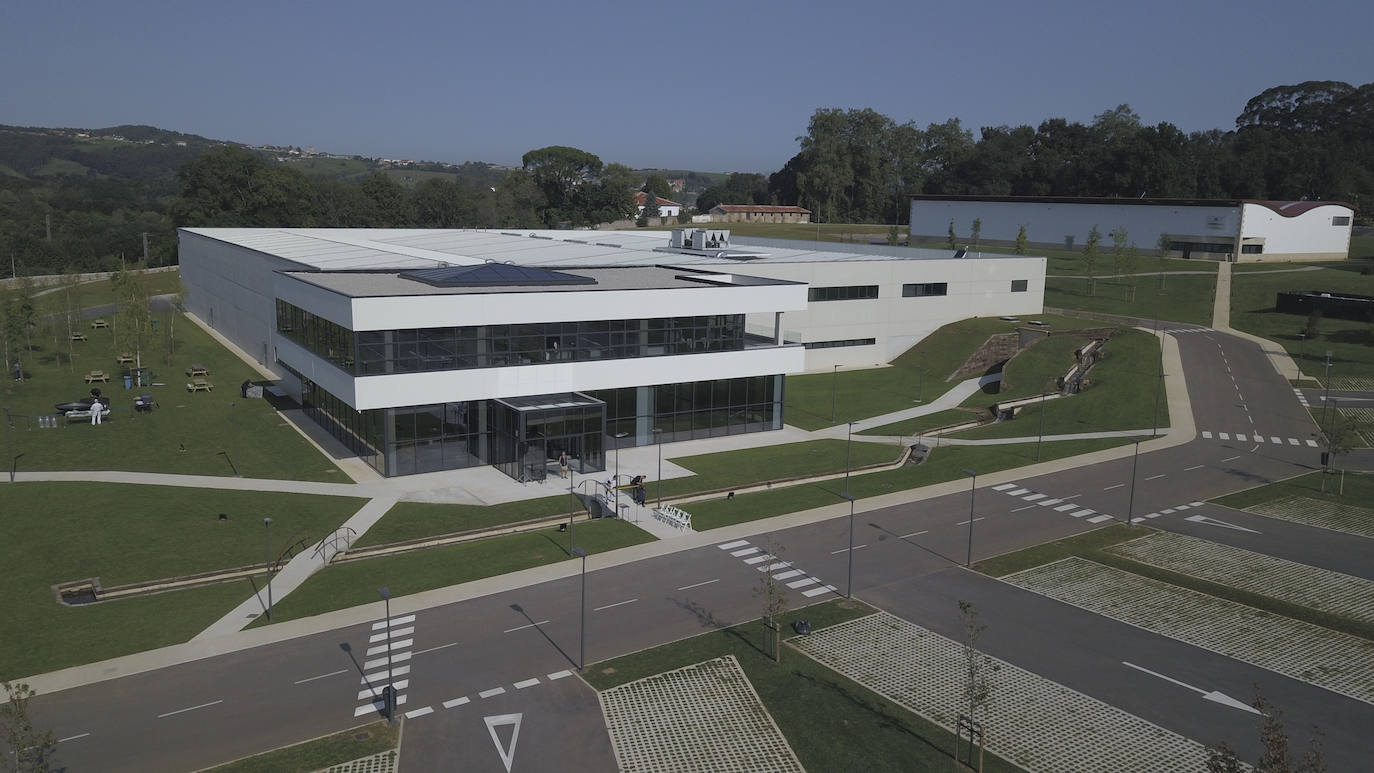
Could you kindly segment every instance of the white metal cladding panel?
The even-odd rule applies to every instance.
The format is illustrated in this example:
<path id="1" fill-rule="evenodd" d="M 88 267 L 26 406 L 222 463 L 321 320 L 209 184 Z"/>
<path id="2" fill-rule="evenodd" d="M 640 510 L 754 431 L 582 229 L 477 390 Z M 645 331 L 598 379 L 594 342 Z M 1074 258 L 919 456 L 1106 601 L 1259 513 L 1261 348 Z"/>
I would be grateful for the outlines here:
<path id="1" fill-rule="evenodd" d="M 956 240 L 961 245 L 971 242 L 972 220 L 981 219 L 981 239 L 1014 242 L 1022 224 L 1027 227 L 1027 238 L 1030 242 L 1063 244 L 1066 236 L 1074 236 L 1074 249 L 1081 249 L 1093 227 L 1098 227 L 1105 252 L 1111 246 L 1110 231 L 1124 227 L 1132 241 L 1144 252 L 1154 248 L 1161 233 L 1192 241 L 1210 236 L 1233 239 L 1239 227 L 1240 207 L 1232 207 L 1026 202 L 982 202 L 913 200 L 911 208 L 911 233 L 924 236 L 941 237 L 947 235 L 950 219 L 954 220 Z"/>
<path id="2" fill-rule="evenodd" d="M 274 271 L 281 269 L 298 269 L 302 267 L 290 261 L 206 237 L 184 230 L 179 230 L 179 255 L 187 309 L 246 352 L 269 367 L 272 363 L 272 348 L 275 342 Z"/>
<path id="3" fill-rule="evenodd" d="M 275 291 L 276 297 L 311 313 L 352 330 L 354 313 L 353 306 L 353 299 L 294 277 L 275 274 Z"/>
<path id="4" fill-rule="evenodd" d="M 316 356 L 303 347 L 285 338 L 279 338 L 277 344 L 277 357 L 298 372 L 338 398 L 351 405 L 355 403 L 355 378 L 339 368 Z"/>
<path id="5" fill-rule="evenodd" d="M 613 319 L 630 319 L 800 310 L 806 307 L 806 288 L 798 285 L 704 286 L 676 289 L 493 293 L 359 298 L 353 299 L 353 330 L 379 330 L 493 324 L 508 324 Z"/>
<path id="6" fill-rule="evenodd" d="M 522 396 L 589 390 L 801 372 L 805 353 L 801 347 L 778 347 L 742 351 L 642 358 L 517 366 L 495 368 L 370 376 L 353 379 L 356 396 L 355 408 L 362 410 L 386 407 Z M 329 390 L 342 398 L 349 392 Z M 332 367 L 322 363 L 322 370 Z"/>
<path id="7" fill-rule="evenodd" d="M 811 302 L 805 311 L 784 314 L 783 325 L 789 340 L 812 342 L 875 338 L 875 346 L 809 349 L 806 370 L 825 370 L 837 364 L 845 366 L 872 365 L 888 362 L 941 326 L 967 317 L 1039 314 L 1043 309 L 1045 258 L 1023 258 L 902 261 L 860 259 L 820 263 L 765 264 L 751 267 L 751 274 L 807 282 L 814 287 L 879 285 L 879 299 L 867 300 Z M 947 283 L 947 296 L 902 297 L 904 283 Z M 748 320 L 751 331 L 772 330 L 772 316 L 751 315 Z M 1011 293 L 1012 280 L 1026 280 L 1026 292 Z"/>
<path id="8" fill-rule="evenodd" d="M 1286 217 L 1267 206 L 1254 204 L 1245 204 L 1244 237 L 1265 239 L 1263 256 L 1293 254 L 1327 254 L 1348 252 L 1352 229 L 1350 225 L 1336 226 L 1332 225 L 1334 217 L 1353 217 L 1351 208 L 1337 205 L 1323 205 L 1292 217 Z"/>

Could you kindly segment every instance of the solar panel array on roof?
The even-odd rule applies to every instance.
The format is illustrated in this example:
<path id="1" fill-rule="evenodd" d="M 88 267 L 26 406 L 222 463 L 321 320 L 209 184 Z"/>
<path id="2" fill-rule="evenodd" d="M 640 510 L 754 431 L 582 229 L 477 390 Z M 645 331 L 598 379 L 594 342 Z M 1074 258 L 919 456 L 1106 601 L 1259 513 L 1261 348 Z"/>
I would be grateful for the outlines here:
<path id="1" fill-rule="evenodd" d="M 489 263 L 473 266 L 458 266 L 406 271 L 402 275 L 408 278 L 434 286 L 441 287 L 520 286 L 543 285 L 592 285 L 597 283 L 594 278 L 562 272 L 503 263 Z"/>

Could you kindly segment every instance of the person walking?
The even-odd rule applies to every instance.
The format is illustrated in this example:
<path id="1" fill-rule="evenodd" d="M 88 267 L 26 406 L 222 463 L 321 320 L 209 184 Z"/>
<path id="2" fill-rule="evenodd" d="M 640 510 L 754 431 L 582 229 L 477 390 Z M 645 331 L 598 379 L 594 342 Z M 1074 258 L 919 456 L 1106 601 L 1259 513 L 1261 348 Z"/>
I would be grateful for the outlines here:
<path id="1" fill-rule="evenodd" d="M 569 457 L 565 451 L 560 451 L 558 462 L 560 473 L 560 477 L 566 479 L 568 476 L 570 461 Z"/>

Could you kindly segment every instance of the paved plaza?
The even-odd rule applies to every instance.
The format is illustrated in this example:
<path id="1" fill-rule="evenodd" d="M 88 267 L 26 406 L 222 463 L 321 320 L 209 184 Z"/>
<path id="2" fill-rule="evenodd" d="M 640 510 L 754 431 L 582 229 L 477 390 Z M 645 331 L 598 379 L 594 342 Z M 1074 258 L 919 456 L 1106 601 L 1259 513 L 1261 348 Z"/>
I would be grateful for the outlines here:
<path id="1" fill-rule="evenodd" d="M 731 655 L 645 678 L 604 691 L 600 696 L 615 754 L 621 771 L 657 771 L 686 773 L 724 770 L 773 771 L 803 771 L 802 765 L 762 703 L 736 659 Z"/>
<path id="2" fill-rule="evenodd" d="M 1205 746 L 1091 697 L 1001 660 L 991 659 L 991 693 L 986 713 L 977 718 L 984 722 L 988 750 L 1034 773 L 1124 770 L 1205 771 Z M 801 652 L 921 716 L 952 731 L 964 705 L 963 686 L 964 657 L 961 644 L 887 613 L 878 613 L 789 640 Z"/>
<path id="3" fill-rule="evenodd" d="M 1042 595 L 1366 702 L 1374 703 L 1374 642 L 1369 641 L 1109 567 L 1082 558 L 1073 557 L 1003 577 L 1004 581 Z"/>
<path id="4" fill-rule="evenodd" d="M 1108 548 L 1109 552 L 1147 564 L 1321 611 L 1342 615 L 1360 621 L 1374 623 L 1374 581 L 1270 556 L 1190 536 L 1168 532 L 1156 533 Z"/>

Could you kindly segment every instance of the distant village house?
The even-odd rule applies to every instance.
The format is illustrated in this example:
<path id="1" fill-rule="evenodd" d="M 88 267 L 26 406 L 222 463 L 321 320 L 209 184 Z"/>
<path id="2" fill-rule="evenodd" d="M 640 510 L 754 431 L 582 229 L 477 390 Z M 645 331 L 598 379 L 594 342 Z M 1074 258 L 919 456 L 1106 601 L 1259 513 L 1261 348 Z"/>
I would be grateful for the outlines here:
<path id="1" fill-rule="evenodd" d="M 712 222 L 758 222 L 781 223 L 809 223 L 811 215 L 809 210 L 796 206 L 762 205 L 742 205 L 718 204 L 709 210 Z"/>

